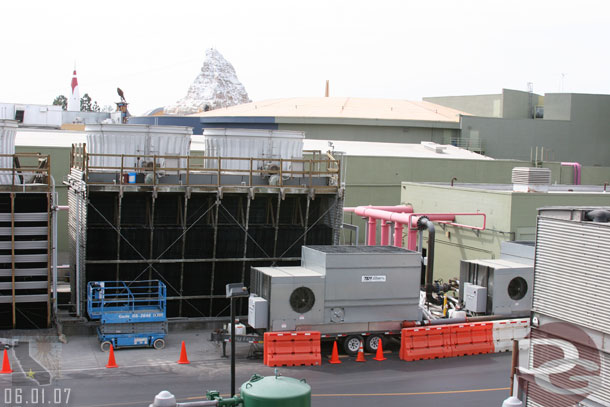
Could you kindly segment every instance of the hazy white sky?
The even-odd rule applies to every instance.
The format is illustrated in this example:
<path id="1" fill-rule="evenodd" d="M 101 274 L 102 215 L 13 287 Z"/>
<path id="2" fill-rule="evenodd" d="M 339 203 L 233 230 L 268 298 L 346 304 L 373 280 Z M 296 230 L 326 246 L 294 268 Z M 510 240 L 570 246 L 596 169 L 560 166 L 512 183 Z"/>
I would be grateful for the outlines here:
<path id="1" fill-rule="evenodd" d="M 610 94 L 610 1 L 485 0 L 477 1 L 438 0 L 296 1 L 238 0 L 106 1 L 19 0 L 2 2 L 2 62 L 0 66 L 0 102 L 49 103 L 59 94 L 68 95 L 73 65 L 76 60 L 81 96 L 88 92 L 101 106 L 117 102 L 116 87 L 122 87 L 133 115 L 174 102 L 183 96 L 200 69 L 206 48 L 215 47 L 232 63 L 252 100 L 301 96 L 323 96 L 325 80 L 330 79 L 332 96 L 395 98 L 418 100 L 425 96 L 497 93 L 503 88 L 527 90 L 527 82 L 533 82 L 536 93 L 565 91 Z"/>

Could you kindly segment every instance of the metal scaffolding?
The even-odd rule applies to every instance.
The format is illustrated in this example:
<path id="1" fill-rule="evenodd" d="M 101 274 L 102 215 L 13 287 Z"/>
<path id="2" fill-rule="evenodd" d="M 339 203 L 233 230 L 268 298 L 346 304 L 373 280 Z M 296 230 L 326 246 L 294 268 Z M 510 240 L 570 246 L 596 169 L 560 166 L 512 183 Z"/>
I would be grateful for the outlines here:
<path id="1" fill-rule="evenodd" d="M 247 174 L 236 174 L 233 170 L 226 171 L 216 163 L 224 161 L 223 157 L 203 158 L 202 162 L 213 162 L 216 168 L 195 168 L 171 169 L 184 184 L 169 184 L 157 175 L 161 170 L 140 171 L 151 182 L 125 183 L 123 174 L 115 171 L 95 172 L 85 164 L 89 156 L 83 146 L 73 152 L 73 164 L 69 178 L 70 236 L 73 246 L 74 278 L 72 282 L 73 305 L 77 314 L 82 316 L 84 309 L 84 288 L 89 280 L 120 280 L 159 279 L 167 285 L 168 317 L 213 318 L 228 316 L 229 303 L 225 295 L 225 284 L 236 281 L 249 281 L 249 266 L 298 264 L 303 244 L 337 244 L 342 220 L 343 190 L 337 185 L 339 163 L 329 160 L 297 160 L 308 163 L 301 166 L 297 174 L 289 178 L 284 170 L 278 185 L 269 185 L 269 170 L 249 170 Z M 214 171 L 216 184 L 198 183 Z M 263 161 L 252 157 L 249 162 Z M 239 311 L 245 311 L 245 300 Z M 186 159 L 188 166 L 195 160 Z"/>
<path id="2" fill-rule="evenodd" d="M 54 198 L 50 175 L 50 157 L 46 155 L 21 153 L 12 155 L 1 154 L 0 161 L 13 163 L 10 167 L 0 168 L 0 176 L 3 180 L 0 184 L 0 316 L 0 329 L 31 328 L 42 328 L 50 325 L 51 320 L 53 244 L 52 237 L 52 223 Z"/>

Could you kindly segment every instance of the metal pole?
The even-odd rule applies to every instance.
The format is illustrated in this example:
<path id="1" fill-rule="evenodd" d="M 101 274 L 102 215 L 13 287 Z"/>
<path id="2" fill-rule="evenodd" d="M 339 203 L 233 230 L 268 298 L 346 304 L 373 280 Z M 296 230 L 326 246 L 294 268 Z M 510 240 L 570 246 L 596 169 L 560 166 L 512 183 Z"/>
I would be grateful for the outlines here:
<path id="1" fill-rule="evenodd" d="M 519 364 L 519 345 L 518 341 L 513 339 L 511 366 L 510 389 L 510 395 L 515 397 L 514 391 L 514 387 L 515 377 Z"/>
<path id="2" fill-rule="evenodd" d="M 231 390 L 230 394 L 232 398 L 235 394 L 235 311 L 234 300 L 232 297 L 230 300 L 231 326 Z"/>

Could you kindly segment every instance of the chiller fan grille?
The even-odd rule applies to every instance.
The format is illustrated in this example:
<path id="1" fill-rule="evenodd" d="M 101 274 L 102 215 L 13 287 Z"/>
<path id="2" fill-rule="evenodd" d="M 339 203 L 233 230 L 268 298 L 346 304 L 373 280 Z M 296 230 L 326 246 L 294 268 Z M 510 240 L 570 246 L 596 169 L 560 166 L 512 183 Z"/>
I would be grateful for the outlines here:
<path id="1" fill-rule="evenodd" d="M 313 308 L 315 301 L 315 296 L 313 292 L 310 288 L 306 287 L 299 287 L 292 292 L 289 302 L 291 307 L 295 312 L 299 313 L 303 313 L 307 312 Z"/>

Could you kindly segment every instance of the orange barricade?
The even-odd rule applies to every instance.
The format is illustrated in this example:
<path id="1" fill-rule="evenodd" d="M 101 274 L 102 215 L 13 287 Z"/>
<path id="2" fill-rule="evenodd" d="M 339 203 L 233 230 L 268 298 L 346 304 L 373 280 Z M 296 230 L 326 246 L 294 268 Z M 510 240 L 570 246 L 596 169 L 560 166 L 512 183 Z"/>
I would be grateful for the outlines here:
<path id="1" fill-rule="evenodd" d="M 401 332 L 401 347 L 399 353 L 400 359 L 407 361 L 442 358 L 467 355 L 490 353 L 494 351 L 493 328 L 493 323 L 489 322 L 454 324 L 412 328 L 404 328 Z"/>
<path id="2" fill-rule="evenodd" d="M 451 326 L 452 336 L 453 356 L 459 356 L 479 354 L 490 353 L 494 351 L 493 330 L 493 323 L 488 322 L 478 323 L 458 324 Z"/>
<path id="3" fill-rule="evenodd" d="M 321 364 L 320 337 L 320 332 L 314 331 L 304 331 L 302 332 L 266 332 L 264 335 L 264 364 L 271 367 L 284 366 L 312 366 Z"/>
<path id="4" fill-rule="evenodd" d="M 404 328 L 401 332 L 401 348 L 398 356 L 403 360 L 409 361 L 427 359 L 443 358 L 452 356 L 450 327 L 446 325 L 444 326 L 439 326 L 412 328 Z"/>

